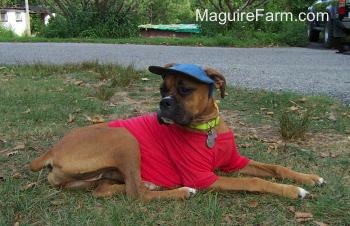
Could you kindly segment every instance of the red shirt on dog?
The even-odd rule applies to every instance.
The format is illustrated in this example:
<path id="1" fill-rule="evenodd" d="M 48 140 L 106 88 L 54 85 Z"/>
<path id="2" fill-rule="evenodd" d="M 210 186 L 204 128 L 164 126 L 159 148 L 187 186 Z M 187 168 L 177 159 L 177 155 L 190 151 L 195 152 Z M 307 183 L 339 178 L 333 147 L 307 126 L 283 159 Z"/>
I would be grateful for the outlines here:
<path id="1" fill-rule="evenodd" d="M 189 131 L 175 124 L 169 125 L 162 125 L 158 122 L 156 113 L 125 120 L 118 120 L 108 123 L 109 127 L 125 127 L 138 141 L 140 146 L 141 156 L 141 175 L 143 180 L 154 183 L 155 185 L 167 188 L 171 188 L 181 186 L 185 186 L 200 189 L 208 187 L 216 181 L 218 177 L 214 174 L 214 170 L 218 169 L 225 172 L 230 172 L 238 170 L 245 167 L 248 163 L 249 159 L 240 155 L 236 147 L 234 136 L 232 131 L 218 134 L 215 146 L 211 149 L 206 146 L 207 134 L 198 132 Z"/>

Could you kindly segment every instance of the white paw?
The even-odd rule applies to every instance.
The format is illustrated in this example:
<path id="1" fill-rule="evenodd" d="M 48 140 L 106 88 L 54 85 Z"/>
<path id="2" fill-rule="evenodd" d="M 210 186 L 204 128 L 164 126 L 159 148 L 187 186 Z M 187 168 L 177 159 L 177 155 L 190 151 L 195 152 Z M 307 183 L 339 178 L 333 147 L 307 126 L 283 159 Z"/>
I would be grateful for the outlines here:
<path id="1" fill-rule="evenodd" d="M 326 183 L 326 181 L 322 178 L 320 178 L 317 183 L 319 185 L 327 184 Z"/>
<path id="2" fill-rule="evenodd" d="M 304 189 L 299 187 L 298 188 L 298 194 L 301 199 L 303 199 L 309 195 L 310 193 Z"/>
<path id="3" fill-rule="evenodd" d="M 197 190 L 193 188 L 187 187 L 182 187 L 179 189 L 187 191 L 188 195 L 187 198 L 189 198 L 193 196 L 197 193 Z"/>
<path id="4" fill-rule="evenodd" d="M 152 190 L 150 191 L 154 190 L 158 190 L 160 187 L 150 182 L 144 181 L 146 182 L 143 182 L 145 187 L 149 190 Z"/>

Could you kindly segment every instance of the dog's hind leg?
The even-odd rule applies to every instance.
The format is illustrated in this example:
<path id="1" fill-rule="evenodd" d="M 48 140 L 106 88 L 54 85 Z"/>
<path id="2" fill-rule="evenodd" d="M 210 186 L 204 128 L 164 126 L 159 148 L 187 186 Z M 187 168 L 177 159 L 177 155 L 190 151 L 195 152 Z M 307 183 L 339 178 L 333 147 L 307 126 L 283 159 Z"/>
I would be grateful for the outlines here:
<path id="1" fill-rule="evenodd" d="M 101 180 L 96 188 L 92 193 L 95 198 L 109 197 L 114 195 L 124 193 L 126 192 L 126 188 L 125 184 L 115 184 L 115 182 L 108 180 Z"/>
<path id="2" fill-rule="evenodd" d="M 254 176 L 261 177 L 272 177 L 284 179 L 290 179 L 297 182 L 298 183 L 310 185 L 320 185 L 324 183 L 325 183 L 324 179 L 314 174 L 307 174 L 296 172 L 292 170 L 282 166 L 269 164 L 261 163 L 255 161 L 251 161 L 247 166 L 240 171 L 241 173 Z"/>
<path id="3" fill-rule="evenodd" d="M 34 172 L 36 172 L 49 165 L 52 165 L 52 151 L 49 151 L 44 154 L 33 160 L 30 164 L 30 169 Z"/>
<path id="4" fill-rule="evenodd" d="M 143 191 L 143 186 L 141 178 L 141 159 L 138 142 L 132 137 L 129 137 L 129 139 L 132 139 L 127 146 L 119 149 L 114 156 L 115 160 L 115 164 L 123 176 L 123 178 L 125 185 L 125 191 L 127 196 L 131 198 L 138 198 L 142 195 Z"/>

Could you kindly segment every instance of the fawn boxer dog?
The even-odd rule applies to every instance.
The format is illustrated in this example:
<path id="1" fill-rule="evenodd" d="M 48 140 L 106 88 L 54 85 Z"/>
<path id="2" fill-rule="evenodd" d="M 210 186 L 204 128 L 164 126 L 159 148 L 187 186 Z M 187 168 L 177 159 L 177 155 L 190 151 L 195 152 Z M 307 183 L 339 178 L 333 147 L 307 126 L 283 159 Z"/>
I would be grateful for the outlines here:
<path id="1" fill-rule="evenodd" d="M 196 193 L 197 189 L 207 189 L 225 191 L 244 191 L 270 193 L 291 198 L 303 198 L 309 194 L 306 190 L 297 186 L 275 183 L 258 178 L 263 177 L 287 178 L 299 183 L 310 185 L 319 185 L 325 182 L 322 178 L 316 175 L 299 173 L 278 165 L 274 165 L 256 162 L 240 155 L 236 146 L 233 132 L 224 121 L 219 112 L 213 93 L 215 89 L 219 89 L 222 98 L 224 98 L 226 82 L 224 76 L 214 69 L 208 68 L 204 69 L 196 65 L 188 64 L 168 64 L 163 67 L 157 66 L 150 66 L 148 71 L 162 76 L 163 80 L 160 89 L 161 98 L 159 112 L 124 120 L 118 120 L 86 127 L 75 129 L 66 135 L 46 153 L 31 162 L 30 167 L 32 171 L 38 171 L 45 167 L 49 169 L 48 180 L 50 184 L 63 188 L 82 188 L 92 190 L 95 197 L 105 197 L 120 193 L 126 193 L 128 197 L 139 198 L 146 201 L 156 199 L 185 199 Z M 243 177 L 235 178 L 215 175 L 215 170 L 220 170 L 227 173 L 237 171 L 254 177 Z"/>

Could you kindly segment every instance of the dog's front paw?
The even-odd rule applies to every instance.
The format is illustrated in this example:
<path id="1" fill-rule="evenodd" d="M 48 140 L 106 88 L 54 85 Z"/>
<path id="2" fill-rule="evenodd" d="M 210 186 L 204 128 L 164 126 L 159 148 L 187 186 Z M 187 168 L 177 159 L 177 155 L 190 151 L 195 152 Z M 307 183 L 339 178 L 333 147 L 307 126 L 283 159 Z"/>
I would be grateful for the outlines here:
<path id="1" fill-rule="evenodd" d="M 187 199 L 193 197 L 197 192 L 197 190 L 193 188 L 187 187 L 182 187 L 178 189 L 183 192 L 183 196 L 184 196 L 183 198 Z"/>
<path id="2" fill-rule="evenodd" d="M 311 194 L 309 192 L 304 189 L 300 187 L 298 187 L 298 197 L 302 199 L 306 198 Z"/>
<path id="3" fill-rule="evenodd" d="M 316 185 L 322 186 L 322 185 L 326 184 L 326 182 L 323 178 L 318 176 L 319 175 L 311 174 L 306 174 L 304 180 L 303 178 L 303 183 L 309 185 L 315 186 Z"/>
<path id="4" fill-rule="evenodd" d="M 322 185 L 326 184 L 326 181 L 324 180 L 325 179 L 320 177 L 316 183 L 318 184 L 316 185 Z"/>

